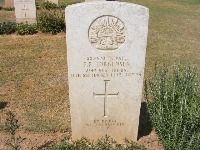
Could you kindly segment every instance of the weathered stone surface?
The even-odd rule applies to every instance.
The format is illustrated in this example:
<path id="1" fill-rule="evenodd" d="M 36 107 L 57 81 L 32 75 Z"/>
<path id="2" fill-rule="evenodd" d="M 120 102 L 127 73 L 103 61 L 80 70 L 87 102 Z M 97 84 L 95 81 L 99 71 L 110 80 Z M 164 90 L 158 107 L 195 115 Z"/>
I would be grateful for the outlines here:
<path id="1" fill-rule="evenodd" d="M 95 140 L 107 134 L 119 142 L 123 142 L 125 138 L 136 141 L 137 139 L 142 92 L 146 50 L 148 26 L 148 21 L 149 13 L 147 8 L 145 7 L 134 4 L 118 2 L 92 2 L 90 3 L 82 3 L 69 6 L 66 9 L 66 25 L 67 47 L 68 74 L 69 82 L 69 93 L 71 114 L 72 136 L 73 140 L 79 139 L 83 136 L 93 140 Z"/>
<path id="2" fill-rule="evenodd" d="M 24 23 L 26 22 L 30 24 L 35 23 L 36 23 L 36 9 L 35 0 L 14 0 L 15 11 L 16 21 L 18 23 L 24 22 Z"/>
<path id="3" fill-rule="evenodd" d="M 8 8 L 13 8 L 14 6 L 14 0 L 5 0 L 5 7 Z"/>

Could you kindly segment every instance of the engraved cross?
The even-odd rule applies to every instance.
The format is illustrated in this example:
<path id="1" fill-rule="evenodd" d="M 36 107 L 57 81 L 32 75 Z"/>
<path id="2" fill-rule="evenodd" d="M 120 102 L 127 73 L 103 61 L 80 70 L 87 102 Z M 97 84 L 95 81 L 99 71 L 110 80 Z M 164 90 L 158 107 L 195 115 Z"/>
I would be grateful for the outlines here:
<path id="1" fill-rule="evenodd" d="M 30 9 L 27 9 L 25 5 L 24 4 L 24 8 L 21 10 L 25 11 L 25 19 L 26 17 L 26 11 Z"/>
<path id="2" fill-rule="evenodd" d="M 93 96 L 94 98 L 97 97 L 103 97 L 104 99 L 104 116 L 102 117 L 107 117 L 107 110 L 106 106 L 107 100 L 108 98 L 114 96 L 118 96 L 119 92 L 114 94 L 109 94 L 107 90 L 107 85 L 110 80 L 104 80 L 105 84 L 105 92 L 101 94 L 97 94 L 93 92 Z"/>

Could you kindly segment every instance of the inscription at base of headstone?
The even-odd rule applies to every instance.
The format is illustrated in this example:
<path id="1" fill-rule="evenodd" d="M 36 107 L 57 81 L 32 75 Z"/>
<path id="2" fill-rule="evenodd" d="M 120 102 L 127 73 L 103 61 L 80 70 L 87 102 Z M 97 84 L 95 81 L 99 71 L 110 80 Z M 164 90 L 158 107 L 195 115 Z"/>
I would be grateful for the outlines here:
<path id="1" fill-rule="evenodd" d="M 23 22 L 24 23 L 28 23 L 30 24 L 38 22 L 36 20 L 36 9 L 35 0 L 14 0 L 15 10 L 16 22 L 19 23 Z"/>
<path id="2" fill-rule="evenodd" d="M 118 142 L 123 143 L 125 139 L 136 141 L 138 133 L 139 118 L 141 103 L 146 50 L 149 12 L 148 8 L 135 4 L 120 2 L 92 2 L 90 3 L 82 3 L 69 6 L 65 9 L 66 23 L 67 53 L 68 70 L 69 92 L 71 117 L 72 139 L 76 140 L 82 137 L 86 137 L 92 140 L 96 140 L 106 135 L 110 136 Z"/>
<path id="3" fill-rule="evenodd" d="M 14 6 L 14 0 L 5 0 L 5 7 L 8 8 L 13 8 Z"/>

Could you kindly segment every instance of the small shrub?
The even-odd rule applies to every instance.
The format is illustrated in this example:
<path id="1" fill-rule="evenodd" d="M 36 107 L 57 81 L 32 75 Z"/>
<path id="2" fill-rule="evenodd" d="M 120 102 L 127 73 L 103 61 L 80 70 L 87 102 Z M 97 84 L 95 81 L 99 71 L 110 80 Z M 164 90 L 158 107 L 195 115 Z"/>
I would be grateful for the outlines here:
<path id="1" fill-rule="evenodd" d="M 44 11 L 40 13 L 42 14 L 39 14 L 38 19 L 38 26 L 39 30 L 40 30 L 45 33 L 48 33 L 55 34 L 59 32 L 65 31 L 65 25 L 64 16 L 64 12 L 61 10 L 56 10 L 52 11 Z"/>
<path id="2" fill-rule="evenodd" d="M 149 112 L 151 121 L 163 145 L 166 150 L 176 150 L 174 149 L 183 150 L 199 150 L 200 148 L 200 101 L 200 96 L 198 83 L 197 72 L 195 68 L 189 67 L 184 67 L 174 66 L 172 71 L 165 67 L 157 71 L 153 78 L 150 78 L 145 84 L 145 98 L 147 102 L 148 112 Z"/>
<path id="3" fill-rule="evenodd" d="M 19 127 L 18 121 L 19 120 L 15 119 L 15 116 L 13 112 L 10 111 L 6 114 L 7 116 L 5 124 L 5 127 L 4 127 L 6 131 L 10 134 L 10 138 L 11 139 L 7 140 L 6 145 L 10 146 L 11 147 L 15 150 L 19 150 L 20 147 L 21 137 L 16 137 L 16 131 Z"/>
<path id="4" fill-rule="evenodd" d="M 15 22 L 7 21 L 5 22 L 0 23 L 0 35 L 3 34 L 8 34 L 6 35 L 14 33 L 16 29 L 16 23 Z"/>
<path id="5" fill-rule="evenodd" d="M 43 9 L 50 10 L 58 8 L 57 4 L 50 2 L 46 1 L 48 2 L 44 2 L 40 4 L 40 8 Z"/>
<path id="6" fill-rule="evenodd" d="M 83 137 L 81 140 L 74 141 L 73 143 L 69 142 L 69 140 L 65 139 L 62 140 L 60 144 L 54 144 L 52 145 L 47 149 L 52 150 L 86 150 L 144 150 L 144 147 L 137 144 L 133 142 L 125 141 L 128 143 L 125 145 L 116 144 L 116 143 L 113 139 L 108 136 L 103 137 L 105 138 L 100 139 L 96 142 L 92 142 L 89 140 Z"/>
<path id="7" fill-rule="evenodd" d="M 19 23 L 21 24 L 17 24 L 16 30 L 17 34 L 22 35 L 29 35 L 27 34 L 31 35 L 37 33 L 37 28 L 36 24 L 31 24 L 23 23 Z"/>
<path id="8" fill-rule="evenodd" d="M 65 4 L 62 4 L 59 6 L 62 10 L 66 10 L 64 9 L 68 6 Z"/>
<path id="9" fill-rule="evenodd" d="M 4 7 L 3 9 L 7 11 L 12 11 L 16 9 L 13 7 Z"/>

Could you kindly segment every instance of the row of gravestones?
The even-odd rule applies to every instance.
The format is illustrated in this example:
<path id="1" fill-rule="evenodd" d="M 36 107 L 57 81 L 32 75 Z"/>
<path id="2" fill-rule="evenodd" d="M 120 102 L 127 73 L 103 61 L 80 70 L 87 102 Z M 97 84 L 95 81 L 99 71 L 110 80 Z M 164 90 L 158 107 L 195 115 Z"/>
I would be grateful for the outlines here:
<path id="1" fill-rule="evenodd" d="M 15 10 L 16 22 L 19 23 L 23 22 L 31 24 L 36 23 L 36 7 L 35 0 L 5 0 L 5 7 L 15 7 Z M 44 0 L 47 1 L 54 3 L 58 5 L 58 0 Z M 107 1 L 105 0 L 85 0 L 86 2 L 93 1 Z"/>
<path id="2" fill-rule="evenodd" d="M 8 8 L 13 8 L 14 6 L 14 0 L 5 0 L 5 7 Z M 58 5 L 58 0 L 45 0 L 46 3 L 46 1 L 54 3 Z M 85 0 L 88 1 L 98 1 L 96 0 Z M 101 1 L 105 1 L 107 0 L 103 0 Z"/>
<path id="3" fill-rule="evenodd" d="M 14 0 L 5 0 L 5 7 L 8 8 L 13 8 L 14 6 Z M 58 5 L 58 0 L 44 0 L 47 1 L 54 3 Z"/>

